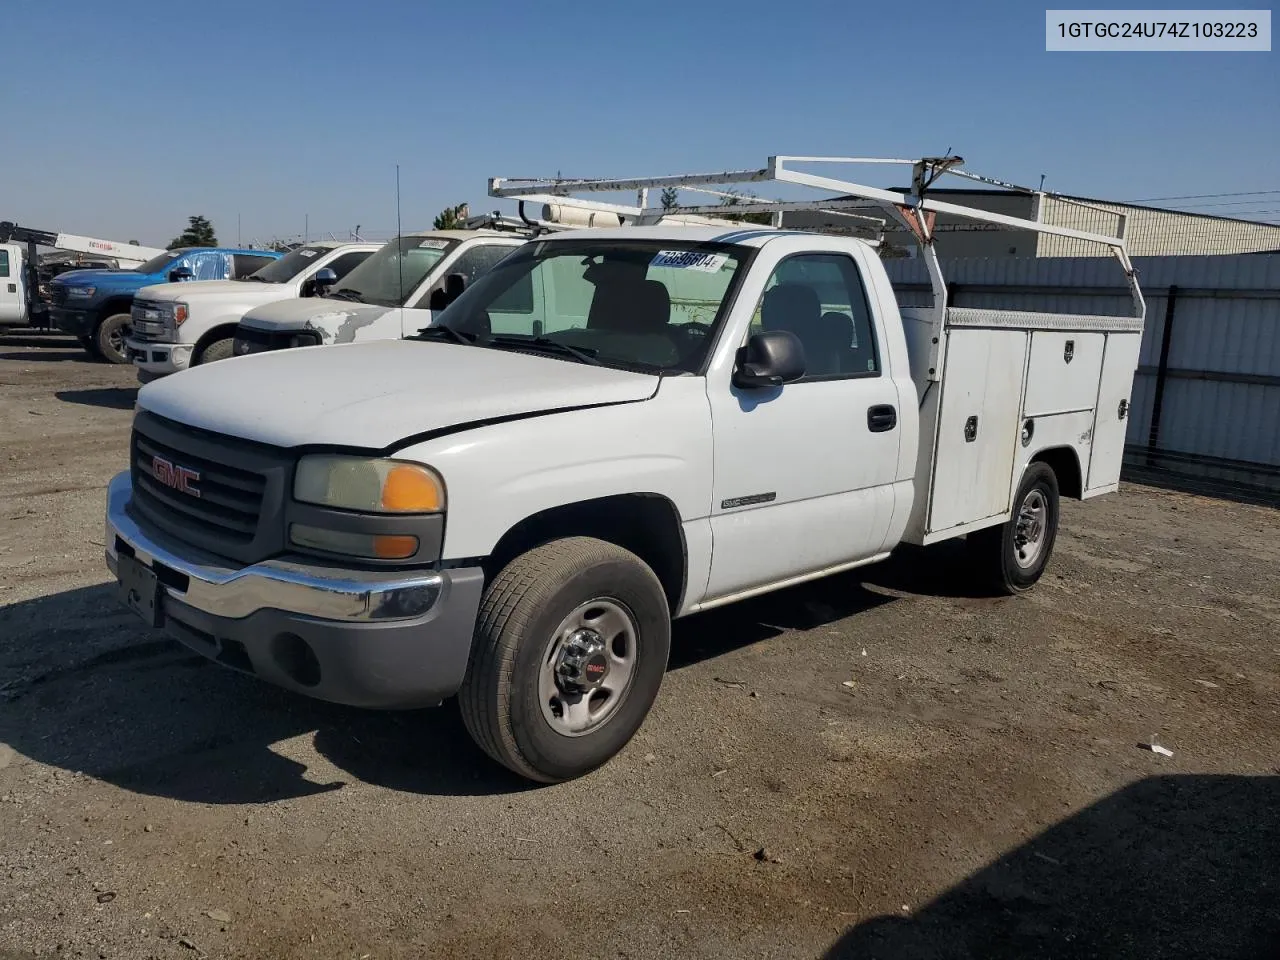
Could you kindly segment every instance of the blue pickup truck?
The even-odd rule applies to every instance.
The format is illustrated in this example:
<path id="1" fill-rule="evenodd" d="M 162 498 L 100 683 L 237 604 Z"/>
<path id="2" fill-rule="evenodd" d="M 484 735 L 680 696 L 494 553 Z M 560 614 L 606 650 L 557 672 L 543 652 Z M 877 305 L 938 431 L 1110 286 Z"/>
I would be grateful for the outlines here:
<path id="1" fill-rule="evenodd" d="M 243 279 L 284 254 L 273 251 L 219 248 L 178 248 L 156 257 L 132 270 L 75 270 L 57 276 L 49 285 L 49 312 L 54 326 L 77 337 L 91 356 L 120 364 L 129 363 L 124 342 L 129 331 L 131 305 L 135 292 L 152 284 L 190 280 Z"/>

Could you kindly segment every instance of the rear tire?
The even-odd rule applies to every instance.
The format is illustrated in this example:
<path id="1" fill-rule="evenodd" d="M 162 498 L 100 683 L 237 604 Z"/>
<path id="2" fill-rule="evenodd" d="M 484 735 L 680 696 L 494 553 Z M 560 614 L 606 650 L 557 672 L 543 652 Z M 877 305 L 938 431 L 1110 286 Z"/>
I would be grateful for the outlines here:
<path id="1" fill-rule="evenodd" d="M 474 741 L 495 760 L 528 779 L 553 784 L 578 777 L 604 764 L 627 744 L 647 716 L 664 676 L 670 647 L 670 615 L 664 590 L 651 569 L 635 555 L 609 542 L 578 536 L 550 542 L 515 558 L 492 580 L 481 605 L 468 670 L 458 696 L 463 720 Z"/>
<path id="2" fill-rule="evenodd" d="M 125 364 L 129 362 L 124 341 L 130 330 L 131 318 L 129 313 L 118 313 L 106 317 L 98 326 L 93 336 L 97 357 L 113 364 Z"/>
<path id="3" fill-rule="evenodd" d="M 198 365 L 227 359 L 233 356 L 234 338 L 226 338 L 209 343 L 198 355 L 195 360 L 194 365 Z"/>
<path id="4" fill-rule="evenodd" d="M 1040 579 L 1051 557 L 1059 522 L 1059 493 L 1056 475 L 1046 463 L 1033 463 L 1026 470 L 1013 501 L 1014 505 L 1010 520 L 999 526 L 988 528 L 970 535 L 969 541 L 992 586 L 1001 592 L 1012 595 L 1028 590 Z"/>

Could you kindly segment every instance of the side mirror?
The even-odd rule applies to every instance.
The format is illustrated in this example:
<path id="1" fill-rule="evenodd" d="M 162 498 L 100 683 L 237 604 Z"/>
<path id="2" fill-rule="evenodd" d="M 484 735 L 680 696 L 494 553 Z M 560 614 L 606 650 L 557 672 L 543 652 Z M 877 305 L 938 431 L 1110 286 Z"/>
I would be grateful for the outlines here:
<path id="1" fill-rule="evenodd" d="M 318 270 L 312 279 L 313 283 L 313 288 L 316 295 L 325 296 L 330 288 L 338 281 L 338 277 L 335 271 L 330 268 L 326 267 Z"/>
<path id="2" fill-rule="evenodd" d="M 789 331 L 775 330 L 754 334 L 744 347 L 740 348 L 735 359 L 735 367 L 732 380 L 735 386 L 746 389 L 776 387 L 800 379 L 805 374 L 805 359 L 803 345 L 797 336 Z"/>
<path id="3" fill-rule="evenodd" d="M 194 275 L 193 271 L 189 267 L 183 266 L 172 269 L 168 274 L 168 278 L 169 282 L 181 282 L 193 279 Z"/>

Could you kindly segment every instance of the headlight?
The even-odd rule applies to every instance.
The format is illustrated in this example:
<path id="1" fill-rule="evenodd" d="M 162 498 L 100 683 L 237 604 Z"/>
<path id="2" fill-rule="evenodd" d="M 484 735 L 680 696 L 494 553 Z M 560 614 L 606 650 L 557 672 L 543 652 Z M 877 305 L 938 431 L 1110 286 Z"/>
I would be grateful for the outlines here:
<path id="1" fill-rule="evenodd" d="M 66 293 L 69 298 L 92 298 L 96 292 L 96 288 L 92 286 L 70 286 L 66 288 Z"/>
<path id="2" fill-rule="evenodd" d="M 443 480 L 430 468 L 418 464 L 386 459 L 376 459 L 331 455 L 304 456 L 299 462 L 294 480 L 294 498 L 299 501 L 348 510 L 381 513 L 436 513 L 445 510 L 446 496 Z"/>

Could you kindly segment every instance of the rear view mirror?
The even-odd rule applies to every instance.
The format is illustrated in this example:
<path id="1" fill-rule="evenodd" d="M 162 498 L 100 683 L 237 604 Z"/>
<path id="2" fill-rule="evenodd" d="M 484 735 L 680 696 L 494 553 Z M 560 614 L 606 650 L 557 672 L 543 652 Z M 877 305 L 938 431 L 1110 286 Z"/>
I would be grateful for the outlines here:
<path id="1" fill-rule="evenodd" d="M 735 386 L 748 389 L 778 386 L 801 379 L 805 372 L 805 360 L 803 344 L 795 334 L 781 329 L 754 334 L 738 352 L 735 362 L 733 382 Z"/>
<path id="2" fill-rule="evenodd" d="M 193 272 L 189 267 L 183 266 L 175 268 L 168 273 L 168 278 L 169 282 L 181 282 L 191 280 L 194 276 Z"/>

